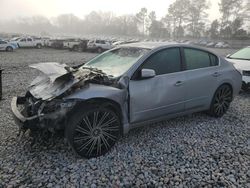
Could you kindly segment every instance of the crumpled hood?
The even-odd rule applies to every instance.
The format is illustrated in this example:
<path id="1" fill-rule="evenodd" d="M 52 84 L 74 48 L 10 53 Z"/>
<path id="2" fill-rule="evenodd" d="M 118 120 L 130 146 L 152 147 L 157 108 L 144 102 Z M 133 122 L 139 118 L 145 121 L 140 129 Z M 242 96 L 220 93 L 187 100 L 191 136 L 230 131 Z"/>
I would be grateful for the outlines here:
<path id="1" fill-rule="evenodd" d="M 226 58 L 227 60 L 228 61 L 232 63 L 234 64 L 232 65 L 234 65 L 236 69 L 250 71 L 250 61 L 248 60 L 242 60 L 234 59 Z"/>
<path id="2" fill-rule="evenodd" d="M 45 100 L 50 100 L 61 95 L 73 87 L 77 85 L 80 87 L 84 85 L 86 81 L 102 77 L 106 77 L 105 73 L 99 70 L 88 68 L 83 68 L 75 69 L 70 67 L 65 64 L 62 64 L 54 62 L 47 62 L 45 63 L 41 63 L 30 65 L 30 67 L 38 70 L 42 72 L 43 73 L 40 77 L 39 75 L 35 80 L 33 80 L 29 87 L 29 91 L 35 98 Z"/>

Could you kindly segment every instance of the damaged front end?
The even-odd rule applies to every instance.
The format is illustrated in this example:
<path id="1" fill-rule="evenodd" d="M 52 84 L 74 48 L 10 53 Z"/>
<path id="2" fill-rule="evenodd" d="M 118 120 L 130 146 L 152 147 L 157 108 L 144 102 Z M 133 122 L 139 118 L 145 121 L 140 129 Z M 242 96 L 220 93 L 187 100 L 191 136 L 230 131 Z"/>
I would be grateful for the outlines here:
<path id="1" fill-rule="evenodd" d="M 22 97 L 15 97 L 12 99 L 11 106 L 15 121 L 19 126 L 20 129 L 23 130 L 32 129 L 30 130 L 43 129 L 58 130 L 63 128 L 66 120 L 67 114 L 74 106 L 78 102 L 73 100 L 71 101 L 65 101 L 62 99 L 56 99 L 49 101 L 38 100 L 31 96 L 29 92 L 27 92 L 26 96 Z"/>
<path id="2" fill-rule="evenodd" d="M 79 99 L 65 99 L 65 97 L 82 88 L 87 86 L 88 83 L 95 83 L 111 85 L 113 82 L 102 71 L 90 68 L 82 68 L 76 69 L 69 67 L 65 64 L 53 63 L 41 63 L 29 66 L 36 69 L 44 73 L 42 75 L 37 77 L 31 84 L 29 90 L 24 97 L 15 97 L 12 99 L 11 106 L 15 121 L 19 126 L 21 130 L 33 129 L 41 129 L 58 130 L 63 129 L 67 120 L 67 115 L 74 107 L 79 101 Z"/>

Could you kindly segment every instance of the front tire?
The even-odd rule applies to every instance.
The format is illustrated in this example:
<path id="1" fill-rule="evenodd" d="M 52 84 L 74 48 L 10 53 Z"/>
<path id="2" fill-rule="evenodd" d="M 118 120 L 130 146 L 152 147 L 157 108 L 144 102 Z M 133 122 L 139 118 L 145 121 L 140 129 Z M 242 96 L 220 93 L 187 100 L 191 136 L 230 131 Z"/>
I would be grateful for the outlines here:
<path id="1" fill-rule="evenodd" d="M 79 51 L 79 46 L 75 45 L 74 47 L 73 45 L 73 51 Z"/>
<path id="2" fill-rule="evenodd" d="M 109 151 L 115 144 L 119 138 L 120 134 L 120 129 L 121 125 L 120 120 L 116 113 L 108 107 L 104 107 L 93 105 L 85 105 L 80 109 L 79 109 L 73 113 L 69 120 L 69 122 L 65 130 L 66 137 L 69 143 L 75 152 L 81 156 L 87 158 L 97 157 L 103 155 Z"/>
<path id="3" fill-rule="evenodd" d="M 214 117 L 222 117 L 227 111 L 228 110 L 233 97 L 233 93 L 231 88 L 230 86 L 225 84 L 225 85 L 220 86 L 216 91 L 212 100 L 212 102 L 210 106 L 209 114 Z"/>
<path id="4" fill-rule="evenodd" d="M 37 44 L 36 46 L 39 50 L 40 48 L 41 50 L 42 46 L 41 44 Z"/>
<path id="5" fill-rule="evenodd" d="M 13 48 L 10 46 L 9 45 L 6 49 L 7 52 L 13 52 Z"/>

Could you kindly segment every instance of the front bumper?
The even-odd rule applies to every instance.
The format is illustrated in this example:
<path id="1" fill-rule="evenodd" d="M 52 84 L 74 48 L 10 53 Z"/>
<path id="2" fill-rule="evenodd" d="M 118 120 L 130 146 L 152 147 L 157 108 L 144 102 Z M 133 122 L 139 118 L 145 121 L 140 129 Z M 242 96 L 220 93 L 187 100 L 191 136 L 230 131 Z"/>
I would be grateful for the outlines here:
<path id="1" fill-rule="evenodd" d="M 243 74 L 242 79 L 242 81 L 246 84 L 250 84 L 250 76 L 244 76 Z"/>
<path id="2" fill-rule="evenodd" d="M 11 102 L 11 108 L 14 120 L 21 130 L 22 129 L 36 129 L 47 129 L 60 130 L 64 128 L 68 113 L 73 108 L 76 103 L 76 102 L 68 101 L 63 103 L 62 101 L 58 102 L 59 106 L 58 108 L 53 108 L 53 106 L 49 112 L 43 112 L 43 110 L 38 110 L 37 113 L 32 113 L 35 115 L 30 116 L 26 115 L 27 113 L 26 105 L 27 100 L 26 97 L 14 97 Z M 24 110 L 20 110 L 21 105 L 22 106 Z M 41 104 L 42 107 L 45 107 L 46 105 Z"/>
<path id="3" fill-rule="evenodd" d="M 18 128 L 25 129 L 35 129 L 39 122 L 39 116 L 37 115 L 29 117 L 25 117 L 22 112 L 19 111 L 18 106 L 20 105 L 24 105 L 25 101 L 24 103 L 25 98 L 23 97 L 14 97 L 11 102 L 11 108 L 13 116 L 15 123 L 20 127 Z"/>

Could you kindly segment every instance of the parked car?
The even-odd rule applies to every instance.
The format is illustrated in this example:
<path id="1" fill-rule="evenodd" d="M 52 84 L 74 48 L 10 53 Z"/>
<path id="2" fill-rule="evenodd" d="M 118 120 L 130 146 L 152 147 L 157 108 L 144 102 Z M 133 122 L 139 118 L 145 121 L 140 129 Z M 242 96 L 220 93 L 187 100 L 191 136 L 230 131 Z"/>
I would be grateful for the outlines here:
<path id="1" fill-rule="evenodd" d="M 96 157 L 104 154 L 112 148 L 121 134 L 125 134 L 133 128 L 152 122 L 205 110 L 213 117 L 221 117 L 226 113 L 234 97 L 240 91 L 242 77 L 232 64 L 212 52 L 189 45 L 168 43 L 134 43 L 121 46 L 101 54 L 78 68 L 73 68 L 64 64 L 54 63 L 42 63 L 31 65 L 31 67 L 42 71 L 43 75 L 36 78 L 31 84 L 25 96 L 12 98 L 11 107 L 15 120 L 21 129 L 35 129 L 64 130 L 67 140 L 75 151 L 80 155 L 87 158 Z"/>
<path id="2" fill-rule="evenodd" d="M 112 42 L 112 46 L 115 46 L 113 47 L 121 45 L 126 43 L 126 41 L 117 41 L 113 43 Z"/>
<path id="3" fill-rule="evenodd" d="M 217 48 L 229 48 L 230 47 L 228 43 L 224 42 L 219 42 L 214 46 Z"/>
<path id="4" fill-rule="evenodd" d="M 42 41 L 39 39 L 37 39 L 29 37 L 23 37 L 19 38 L 16 38 L 10 41 L 17 44 L 19 48 L 21 48 L 30 47 L 28 48 L 34 47 L 40 49 L 42 46 Z"/>
<path id="5" fill-rule="evenodd" d="M 103 40 L 90 40 L 87 45 L 88 50 L 94 51 L 100 53 L 106 50 L 110 50 L 113 47 L 110 42 Z"/>
<path id="6" fill-rule="evenodd" d="M 53 39 L 49 41 L 49 47 L 59 49 L 63 49 L 64 47 L 64 40 L 62 39 Z"/>
<path id="7" fill-rule="evenodd" d="M 68 48 L 71 51 L 86 51 L 88 42 L 88 40 L 78 39 L 74 39 L 69 41 L 64 42 L 64 47 Z"/>
<path id="8" fill-rule="evenodd" d="M 210 42 L 206 44 L 206 47 L 214 47 L 216 43 L 214 42 Z"/>
<path id="9" fill-rule="evenodd" d="M 42 44 L 42 46 L 48 47 L 49 45 L 50 38 L 48 37 L 43 37 L 41 38 Z"/>
<path id="10" fill-rule="evenodd" d="M 205 46 L 209 43 L 208 41 L 204 40 L 200 40 L 198 43 L 198 45 Z"/>
<path id="11" fill-rule="evenodd" d="M 0 40 L 0 51 L 3 51 L 12 52 L 16 49 L 19 47 L 14 43 L 9 42 L 2 40 Z"/>
<path id="12" fill-rule="evenodd" d="M 243 77 L 242 78 L 242 89 L 245 90 L 245 91 L 250 89 L 250 47 L 246 47 L 232 54 L 227 56 L 227 60 L 233 63 L 236 68 L 241 72 Z"/>

